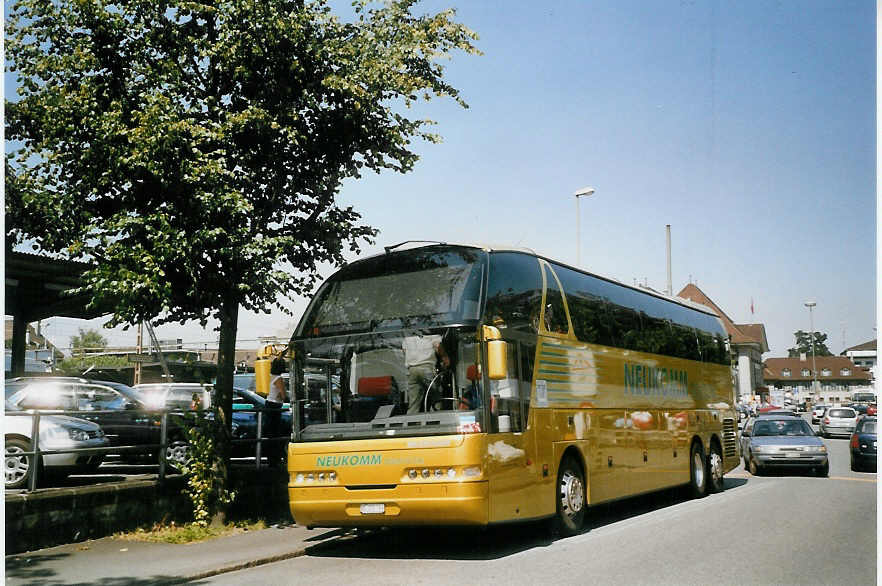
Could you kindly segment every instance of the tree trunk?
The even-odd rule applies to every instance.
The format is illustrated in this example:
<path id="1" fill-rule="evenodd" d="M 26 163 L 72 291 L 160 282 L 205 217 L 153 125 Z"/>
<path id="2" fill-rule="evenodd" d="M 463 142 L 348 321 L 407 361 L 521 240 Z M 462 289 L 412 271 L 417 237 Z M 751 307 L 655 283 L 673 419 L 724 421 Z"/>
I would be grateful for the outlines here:
<path id="1" fill-rule="evenodd" d="M 229 488 L 229 461 L 232 433 L 232 394 L 236 344 L 238 311 L 238 301 L 228 299 L 221 311 L 217 378 L 216 378 L 214 399 L 216 403 L 218 420 L 221 424 L 219 436 L 215 439 L 219 458 L 219 468 L 217 472 L 221 488 Z M 220 521 L 225 521 L 227 517 L 226 506 L 219 511 Z"/>

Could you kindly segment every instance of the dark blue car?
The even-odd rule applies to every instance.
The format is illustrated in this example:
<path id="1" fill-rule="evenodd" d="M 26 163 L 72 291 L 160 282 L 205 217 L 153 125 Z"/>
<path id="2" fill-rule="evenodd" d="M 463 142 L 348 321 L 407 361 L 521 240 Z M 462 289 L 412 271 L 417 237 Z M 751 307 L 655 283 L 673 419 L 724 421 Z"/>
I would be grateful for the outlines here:
<path id="1" fill-rule="evenodd" d="M 876 461 L 877 455 L 876 440 L 877 442 L 876 421 L 876 416 L 865 416 L 858 419 L 855 430 L 851 437 L 850 445 L 851 461 L 851 471 L 857 471 L 876 470 L 877 466 Z"/>

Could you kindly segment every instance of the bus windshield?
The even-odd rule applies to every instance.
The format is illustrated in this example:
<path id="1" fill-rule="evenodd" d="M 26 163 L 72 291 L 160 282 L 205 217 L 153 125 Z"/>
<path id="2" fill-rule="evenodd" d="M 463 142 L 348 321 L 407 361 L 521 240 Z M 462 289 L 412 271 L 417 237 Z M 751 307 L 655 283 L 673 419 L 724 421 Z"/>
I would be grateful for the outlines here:
<path id="1" fill-rule="evenodd" d="M 319 291 L 295 337 L 304 338 L 451 325 L 477 324 L 479 318 L 481 286 L 486 262 L 484 254 L 480 250 L 445 246 L 434 246 L 416 250 L 393 252 L 354 263 L 344 268 L 328 280 Z"/>

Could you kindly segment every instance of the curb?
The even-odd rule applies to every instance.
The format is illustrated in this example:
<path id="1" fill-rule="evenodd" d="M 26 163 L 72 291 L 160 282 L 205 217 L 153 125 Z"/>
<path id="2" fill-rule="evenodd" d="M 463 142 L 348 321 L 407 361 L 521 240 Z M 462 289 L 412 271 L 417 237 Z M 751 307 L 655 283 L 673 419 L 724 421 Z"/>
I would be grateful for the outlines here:
<path id="1" fill-rule="evenodd" d="M 191 581 L 203 579 L 223 574 L 256 567 L 276 562 L 303 556 L 306 552 L 306 547 L 288 552 L 231 564 L 224 566 L 187 575 L 172 583 L 185 583 Z"/>

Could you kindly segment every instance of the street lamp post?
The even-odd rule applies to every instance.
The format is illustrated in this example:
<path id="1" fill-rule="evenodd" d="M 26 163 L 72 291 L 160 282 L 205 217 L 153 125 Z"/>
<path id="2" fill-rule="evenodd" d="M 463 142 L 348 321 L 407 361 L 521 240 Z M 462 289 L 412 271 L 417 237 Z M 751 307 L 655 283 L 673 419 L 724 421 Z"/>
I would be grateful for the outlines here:
<path id="1" fill-rule="evenodd" d="M 812 357 L 812 400 L 816 403 L 818 399 L 817 376 L 815 357 L 815 340 L 813 322 L 813 309 L 816 305 L 816 301 L 808 301 L 803 304 L 809 308 L 810 316 L 810 329 Z"/>
<path id="2" fill-rule="evenodd" d="M 576 241 L 577 255 L 576 264 L 577 268 L 581 268 L 581 250 L 580 211 L 580 207 L 579 200 L 581 196 L 589 196 L 595 193 L 595 189 L 591 187 L 585 187 L 574 192 L 576 200 L 577 214 L 576 212 L 577 228 L 577 243 Z"/>

